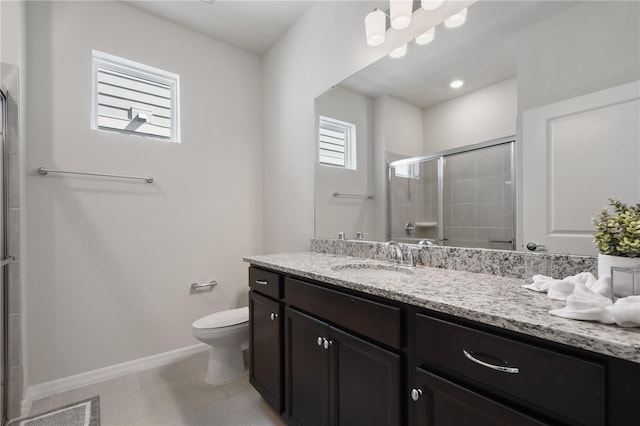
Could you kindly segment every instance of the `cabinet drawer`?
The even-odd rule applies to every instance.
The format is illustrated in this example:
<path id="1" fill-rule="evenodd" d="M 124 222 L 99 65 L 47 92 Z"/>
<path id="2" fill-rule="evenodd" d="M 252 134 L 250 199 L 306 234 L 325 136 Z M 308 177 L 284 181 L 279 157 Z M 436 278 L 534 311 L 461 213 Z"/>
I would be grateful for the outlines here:
<path id="1" fill-rule="evenodd" d="M 282 278 L 279 274 L 263 270 L 252 266 L 249 269 L 249 287 L 257 292 L 279 299 L 282 297 Z"/>
<path id="2" fill-rule="evenodd" d="M 285 299 L 288 304 L 325 319 L 329 319 L 333 323 L 341 327 L 355 332 L 392 347 L 400 349 L 401 345 L 401 313 L 399 308 L 386 305 L 355 296 L 350 295 L 287 277 L 285 281 Z"/>
<path id="3" fill-rule="evenodd" d="M 428 369 L 440 371 L 459 380 L 467 381 L 515 402 L 541 410 L 568 424 L 599 425 L 604 424 L 605 405 L 604 401 L 605 369 L 602 365 L 455 324 L 418 314 L 416 318 L 416 356 L 418 363 Z"/>

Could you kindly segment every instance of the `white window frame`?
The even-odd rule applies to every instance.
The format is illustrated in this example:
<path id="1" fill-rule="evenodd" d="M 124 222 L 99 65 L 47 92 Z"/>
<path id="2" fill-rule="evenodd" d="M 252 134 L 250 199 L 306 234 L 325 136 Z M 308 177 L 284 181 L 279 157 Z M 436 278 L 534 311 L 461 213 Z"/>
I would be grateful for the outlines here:
<path id="1" fill-rule="evenodd" d="M 179 143 L 181 142 L 180 121 L 180 79 L 179 75 L 130 60 L 96 50 L 92 50 L 92 101 L 91 128 L 95 130 L 115 132 L 124 134 L 137 136 L 160 141 Z M 171 92 L 170 103 L 171 115 L 170 119 L 171 125 L 170 137 L 168 139 L 163 137 L 110 128 L 98 126 L 98 73 L 99 69 L 105 69 L 132 76 L 141 79 L 169 86 Z"/>
<path id="2" fill-rule="evenodd" d="M 332 167 L 350 170 L 357 170 L 356 140 L 356 125 L 351 123 L 323 116 L 319 116 L 318 135 L 318 148 L 317 152 L 319 165 L 323 166 Z M 326 163 L 321 162 L 320 157 L 321 148 L 320 147 L 320 132 L 323 128 L 339 132 L 344 134 L 344 166 Z"/>

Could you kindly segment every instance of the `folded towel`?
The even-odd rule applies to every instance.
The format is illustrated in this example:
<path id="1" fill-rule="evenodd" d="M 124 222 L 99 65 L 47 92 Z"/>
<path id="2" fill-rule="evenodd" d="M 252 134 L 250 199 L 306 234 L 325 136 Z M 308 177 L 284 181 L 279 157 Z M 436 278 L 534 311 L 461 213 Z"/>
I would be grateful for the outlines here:
<path id="1" fill-rule="evenodd" d="M 551 277 L 543 275 L 535 275 L 532 277 L 533 281 L 531 284 L 526 284 L 522 287 L 535 291 L 540 292 L 548 292 L 551 281 L 561 281 L 559 280 L 555 280 Z"/>
<path id="2" fill-rule="evenodd" d="M 575 284 L 574 292 L 566 297 L 567 305 L 561 309 L 551 310 L 549 314 L 565 318 L 580 320 L 598 321 L 604 323 L 611 324 L 615 322 L 611 313 L 605 308 L 613 304 L 611 300 L 603 296 L 596 294 L 584 284 L 579 282 Z"/>
<path id="3" fill-rule="evenodd" d="M 605 307 L 608 313 L 610 314 L 617 325 L 623 327 L 635 327 L 640 326 L 640 296 L 629 296 L 627 297 L 618 299 L 612 306 Z"/>
<path id="4" fill-rule="evenodd" d="M 561 280 L 542 275 L 533 275 L 533 283 L 525 285 L 522 287 L 539 292 L 547 292 L 549 298 L 556 300 L 566 300 L 568 296 L 572 294 L 577 284 L 581 284 L 592 290 L 596 294 L 606 297 L 610 297 L 611 293 L 611 282 L 609 277 L 605 277 L 599 280 L 596 279 L 594 275 L 588 272 L 584 272 L 576 275 L 567 277 Z"/>

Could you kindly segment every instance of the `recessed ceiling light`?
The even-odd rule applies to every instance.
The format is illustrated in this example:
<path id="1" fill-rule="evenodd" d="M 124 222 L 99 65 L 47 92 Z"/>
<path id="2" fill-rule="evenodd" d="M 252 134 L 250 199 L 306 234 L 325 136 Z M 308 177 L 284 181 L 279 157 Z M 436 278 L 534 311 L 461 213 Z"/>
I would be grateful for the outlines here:
<path id="1" fill-rule="evenodd" d="M 463 80 L 455 79 L 457 80 L 453 80 L 450 84 L 450 87 L 455 89 L 459 88 L 463 86 L 464 82 Z"/>

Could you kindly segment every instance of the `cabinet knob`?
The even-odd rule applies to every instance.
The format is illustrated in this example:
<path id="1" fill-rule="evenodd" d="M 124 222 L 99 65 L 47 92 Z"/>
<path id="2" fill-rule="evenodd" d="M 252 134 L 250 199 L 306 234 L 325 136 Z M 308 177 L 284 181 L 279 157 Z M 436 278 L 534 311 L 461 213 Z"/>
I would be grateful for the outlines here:
<path id="1" fill-rule="evenodd" d="M 270 319 L 273 321 L 278 318 L 278 314 L 273 312 L 270 315 Z"/>
<path id="2" fill-rule="evenodd" d="M 330 346 L 334 345 L 332 341 L 325 338 L 323 340 L 323 346 L 325 350 L 328 350 Z"/>
<path id="3" fill-rule="evenodd" d="M 420 398 L 423 392 L 422 389 L 416 388 L 415 388 L 411 390 L 411 398 L 412 400 L 417 402 Z"/>
<path id="4" fill-rule="evenodd" d="M 317 342 L 318 346 L 322 346 L 323 344 L 323 339 L 320 335 L 317 339 Z"/>

